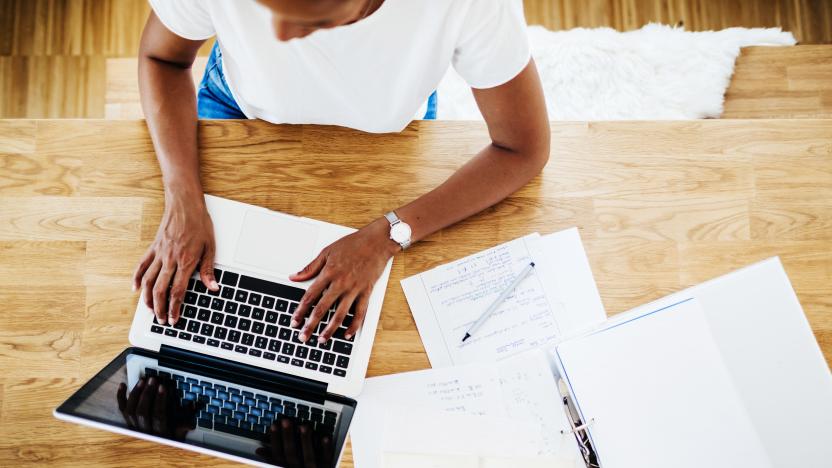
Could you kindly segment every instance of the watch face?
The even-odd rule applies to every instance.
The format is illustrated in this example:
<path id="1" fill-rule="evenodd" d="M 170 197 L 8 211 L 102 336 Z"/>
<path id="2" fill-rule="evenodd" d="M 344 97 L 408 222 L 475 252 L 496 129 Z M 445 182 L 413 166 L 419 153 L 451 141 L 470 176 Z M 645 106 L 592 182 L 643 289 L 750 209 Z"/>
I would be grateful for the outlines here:
<path id="1" fill-rule="evenodd" d="M 393 240 L 399 243 L 403 243 L 409 241 L 412 233 L 410 226 L 407 223 L 401 222 L 391 227 L 390 235 Z"/>

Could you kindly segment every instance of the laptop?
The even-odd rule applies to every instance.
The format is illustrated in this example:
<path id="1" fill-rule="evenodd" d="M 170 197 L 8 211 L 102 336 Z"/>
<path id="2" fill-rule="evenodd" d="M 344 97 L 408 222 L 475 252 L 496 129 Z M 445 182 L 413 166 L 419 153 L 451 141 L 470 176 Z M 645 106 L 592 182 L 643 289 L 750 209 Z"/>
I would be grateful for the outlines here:
<path id="1" fill-rule="evenodd" d="M 129 335 L 131 345 L 53 412 L 57 418 L 254 465 L 297 464 L 290 456 L 312 456 L 318 466 L 336 466 L 340 457 L 365 375 L 391 267 L 391 259 L 373 289 L 363 327 L 350 341 L 343 335 L 354 316 L 351 310 L 340 328 L 326 344 L 316 340 L 335 312 L 331 309 L 306 344 L 299 341 L 298 330 L 289 327 L 291 316 L 310 283 L 289 282 L 288 276 L 304 267 L 326 246 L 355 230 L 347 227 L 301 218 L 206 194 L 205 200 L 214 225 L 216 249 L 215 274 L 221 289 L 215 292 L 206 289 L 195 272 L 190 281 L 176 326 L 156 324 L 153 312 L 139 300 Z"/>

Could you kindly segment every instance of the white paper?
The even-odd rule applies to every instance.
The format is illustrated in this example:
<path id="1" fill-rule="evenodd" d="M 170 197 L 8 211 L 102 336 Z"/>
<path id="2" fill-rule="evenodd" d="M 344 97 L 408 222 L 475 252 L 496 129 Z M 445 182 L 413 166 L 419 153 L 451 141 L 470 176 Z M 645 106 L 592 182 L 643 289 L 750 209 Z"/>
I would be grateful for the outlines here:
<path id="1" fill-rule="evenodd" d="M 351 432 L 354 458 L 357 466 L 372 468 L 378 466 L 381 454 L 385 449 L 385 438 L 402 441 L 402 436 L 411 434 L 407 420 L 391 424 L 386 422 L 398 408 L 414 408 L 420 411 L 445 414 L 449 417 L 433 422 L 452 429 L 445 435 L 446 443 L 462 446 L 466 444 L 464 435 L 454 427 L 454 418 L 460 416 L 490 418 L 517 418 L 535 437 L 523 435 L 522 431 L 509 431 L 514 436 L 506 441 L 518 448 L 526 447 L 519 453 L 491 453 L 487 455 L 556 455 L 572 461 L 578 456 L 572 435 L 562 435 L 560 431 L 569 427 L 565 415 L 559 404 L 559 394 L 546 357 L 541 350 L 534 350 L 496 364 L 478 363 L 453 367 L 438 368 L 367 379 L 359 401 Z M 430 443 L 430 437 L 414 438 L 412 446 L 395 445 L 395 451 L 420 452 L 434 452 L 443 447 Z M 459 433 L 456 439 L 451 439 L 454 433 Z M 482 419 L 484 425 L 490 419 Z"/>
<path id="2" fill-rule="evenodd" d="M 541 238 L 537 232 L 402 280 L 402 285 L 432 366 L 439 367 L 479 362 L 492 362 L 554 342 L 565 332 L 603 321 L 605 314 L 577 230 L 573 228 Z M 462 345 L 461 339 L 472 324 L 532 260 L 536 268 L 523 280 L 473 336 Z"/>
<path id="3" fill-rule="evenodd" d="M 550 456 L 515 456 L 507 457 L 468 455 L 436 454 L 385 452 L 383 456 L 383 468 L 514 468 L 518 467 L 531 468 L 571 468 L 575 465 L 570 461 Z"/>

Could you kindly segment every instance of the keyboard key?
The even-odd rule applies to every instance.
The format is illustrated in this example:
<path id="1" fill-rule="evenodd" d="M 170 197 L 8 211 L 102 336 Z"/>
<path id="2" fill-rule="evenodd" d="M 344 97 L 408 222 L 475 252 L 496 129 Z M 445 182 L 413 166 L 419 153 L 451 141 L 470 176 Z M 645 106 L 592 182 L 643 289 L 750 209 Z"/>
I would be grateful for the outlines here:
<path id="1" fill-rule="evenodd" d="M 291 356 L 294 354 L 294 348 L 295 348 L 294 344 L 290 343 L 283 343 L 282 349 L 281 352 L 286 355 Z"/>
<path id="2" fill-rule="evenodd" d="M 310 352 L 309 359 L 310 359 L 315 362 L 320 362 L 324 353 L 321 350 L 317 349 L 312 349 Z"/>
<path id="3" fill-rule="evenodd" d="M 235 289 L 232 287 L 223 286 L 225 287 L 222 287 L 221 297 L 225 299 L 233 300 L 235 295 Z"/>
<path id="4" fill-rule="evenodd" d="M 251 326 L 251 320 L 247 319 L 239 319 L 237 328 L 243 331 L 249 331 Z"/>
<path id="5" fill-rule="evenodd" d="M 266 432 L 266 427 L 268 427 L 264 424 L 253 424 L 252 429 L 253 432 L 260 434 L 265 434 Z"/>
<path id="6" fill-rule="evenodd" d="M 238 311 L 238 315 L 244 317 L 250 317 L 252 309 L 252 307 L 248 305 L 242 304 L 241 306 L 240 304 Z"/>
<path id="7" fill-rule="evenodd" d="M 278 355 L 277 357 L 277 361 L 284 364 L 288 364 L 290 361 L 289 357 L 284 355 Z"/>
<path id="8" fill-rule="evenodd" d="M 265 310 L 261 308 L 257 307 L 255 307 L 252 314 L 252 318 L 258 320 L 263 320 L 265 315 Z"/>
<path id="9" fill-rule="evenodd" d="M 232 315 L 228 314 L 230 315 L 226 315 L 224 325 L 227 327 L 231 328 L 235 328 L 237 324 L 238 319 L 236 316 Z"/>
<path id="10" fill-rule="evenodd" d="M 292 330 L 288 328 L 283 328 L 281 327 L 279 331 L 278 336 L 281 341 L 290 341 L 291 339 L 292 334 Z"/>
<path id="11" fill-rule="evenodd" d="M 345 356 L 337 356 L 336 366 L 342 368 L 347 368 L 349 363 L 349 358 Z"/>
<path id="12" fill-rule="evenodd" d="M 193 288 L 196 292 L 201 293 L 206 293 L 207 289 L 203 282 L 199 279 L 195 279 L 194 287 Z"/>
<path id="13" fill-rule="evenodd" d="M 213 427 L 213 422 L 211 419 L 203 418 L 199 418 L 198 421 L 198 426 L 210 429 L 214 428 Z"/>
<path id="14" fill-rule="evenodd" d="M 214 312 L 211 317 L 211 323 L 215 324 L 216 325 L 221 325 L 223 322 L 224 316 L 225 315 L 219 312 Z"/>
<path id="15" fill-rule="evenodd" d="M 245 420 L 253 425 L 259 423 L 259 417 L 251 414 L 249 414 Z"/>
<path id="16" fill-rule="evenodd" d="M 227 400 L 229 399 L 229 395 L 227 391 L 222 390 L 218 388 L 216 388 L 217 394 L 217 398 L 223 400 Z"/>
<path id="17" fill-rule="evenodd" d="M 332 365 L 335 363 L 336 355 L 333 353 L 329 352 L 325 352 L 324 354 L 323 363 L 328 365 Z"/>
<path id="18" fill-rule="evenodd" d="M 245 346 L 240 345 L 236 345 L 235 348 L 235 352 L 246 354 L 248 353 L 248 348 Z"/>
<path id="19" fill-rule="evenodd" d="M 281 344 L 279 341 L 273 339 L 269 341 L 268 349 L 271 351 L 276 352 L 280 352 Z"/>
<path id="20" fill-rule="evenodd" d="M 258 337 L 257 337 L 255 342 L 255 346 L 260 349 L 264 349 L 266 348 L 268 344 L 268 340 L 266 337 L 260 336 Z"/>
<path id="21" fill-rule="evenodd" d="M 227 339 L 233 343 L 238 343 L 242 335 L 240 331 L 231 329 L 229 332 L 228 337 Z"/>
<path id="22" fill-rule="evenodd" d="M 231 314 L 235 314 L 237 313 L 238 305 L 237 303 L 231 301 L 227 301 L 225 305 L 224 312 Z"/>
<path id="23" fill-rule="evenodd" d="M 347 342 L 335 340 L 333 344 L 333 350 L 334 352 L 347 355 L 351 354 L 352 349 L 353 345 Z"/>
<path id="24" fill-rule="evenodd" d="M 220 340 L 225 340 L 226 338 L 227 332 L 229 330 L 225 328 L 220 326 L 216 326 L 218 327 L 215 327 L 214 337 Z"/>
<path id="25" fill-rule="evenodd" d="M 163 333 L 164 329 L 164 328 L 158 325 L 152 325 L 151 328 L 151 332 L 160 334 Z"/>
<path id="26" fill-rule="evenodd" d="M 290 302 L 288 311 L 290 315 L 294 314 L 294 313 L 298 306 L 298 302 Z"/>
<path id="27" fill-rule="evenodd" d="M 195 384 L 193 385 L 191 385 L 191 389 L 190 390 L 197 395 L 201 395 L 203 390 L 202 386 Z"/>
<path id="28" fill-rule="evenodd" d="M 230 394 L 230 401 L 234 403 L 242 403 L 242 396 L 238 394 Z"/>
<path id="29" fill-rule="evenodd" d="M 244 397 L 244 401 L 245 405 L 252 407 L 256 406 L 256 400 L 252 397 Z"/>
<path id="30" fill-rule="evenodd" d="M 278 313 L 273 311 L 270 311 L 266 313 L 265 318 L 266 322 L 271 323 L 276 323 L 278 319 Z"/>
<path id="31" fill-rule="evenodd" d="M 176 330 L 170 328 L 166 328 L 164 333 L 166 336 L 175 337 L 177 336 L 177 334 Z"/>
<path id="32" fill-rule="evenodd" d="M 352 337 L 350 340 L 346 340 L 345 336 L 346 332 L 346 328 L 344 327 L 340 327 L 333 333 L 332 337 L 341 340 L 352 341 Z"/>
<path id="33" fill-rule="evenodd" d="M 317 370 L 318 366 L 318 364 L 311 362 L 306 362 L 305 367 L 305 368 L 313 370 Z"/>
<path id="34" fill-rule="evenodd" d="M 245 412 L 239 411 L 235 411 L 233 417 L 233 418 L 242 421 L 240 420 L 245 420 L 246 414 Z"/>
<path id="35" fill-rule="evenodd" d="M 262 322 L 253 322 L 252 328 L 251 329 L 252 333 L 257 334 L 263 334 L 265 327 L 264 323 Z"/>
<path id="36" fill-rule="evenodd" d="M 268 325 L 266 328 L 265 332 L 266 336 L 271 337 L 276 337 L 278 332 L 278 327 L 274 325 Z"/>
<path id="37" fill-rule="evenodd" d="M 345 377 L 346 375 L 346 371 L 342 369 L 336 368 L 335 368 L 333 372 L 334 375 L 341 377 Z"/>
<path id="38" fill-rule="evenodd" d="M 207 341 L 207 344 L 212 347 L 218 347 L 219 345 L 219 341 L 214 339 L 210 339 L 210 337 Z"/>
<path id="39" fill-rule="evenodd" d="M 205 342 L 205 337 L 196 335 L 194 335 L 192 341 L 199 344 L 204 344 Z"/>
<path id="40" fill-rule="evenodd" d="M 269 352 L 264 352 L 263 354 L 263 358 L 270 360 L 275 360 L 276 358 L 276 354 Z"/>
<path id="41" fill-rule="evenodd" d="M 257 432 L 251 430 L 247 427 L 243 428 L 239 427 L 229 424 L 218 423 L 214 425 L 214 430 L 234 435 L 258 440 L 261 438 L 261 434 Z"/>
<path id="42" fill-rule="evenodd" d="M 184 332 L 179 332 L 179 338 L 184 340 L 189 341 L 191 340 L 192 336 L 190 333 Z"/>
<path id="43" fill-rule="evenodd" d="M 239 302 L 245 303 L 246 302 L 248 297 L 248 293 L 246 291 L 237 289 L 234 299 Z"/>
<path id="44" fill-rule="evenodd" d="M 196 304 L 198 298 L 197 294 L 191 291 L 187 291 L 185 294 L 184 301 L 187 304 Z"/>
<path id="45" fill-rule="evenodd" d="M 297 346 L 296 349 L 295 356 L 302 359 L 306 359 L 310 350 L 307 347 L 303 346 Z"/>
<path id="46" fill-rule="evenodd" d="M 241 341 L 243 345 L 250 346 L 253 344 L 254 340 L 254 335 L 253 335 L 249 333 L 244 333 L 243 336 L 242 341 Z"/>
<path id="47" fill-rule="evenodd" d="M 188 286 L 187 288 L 188 290 L 192 290 L 194 289 L 195 281 L 197 281 L 193 278 L 190 278 L 188 282 Z"/>
<path id="48" fill-rule="evenodd" d="M 278 321 L 279 325 L 283 326 L 284 327 L 289 327 L 291 324 L 291 315 L 287 314 L 280 314 L 279 317 Z"/>
<path id="49" fill-rule="evenodd" d="M 295 417 L 297 413 L 297 411 L 295 408 L 291 407 L 286 407 L 284 408 L 284 412 L 283 414 L 290 417 Z"/>
<path id="50" fill-rule="evenodd" d="M 201 335 L 208 337 L 212 336 L 213 332 L 213 325 L 207 323 L 203 323 L 200 332 Z"/>
<path id="51" fill-rule="evenodd" d="M 227 416 L 232 416 L 233 412 L 236 408 L 236 403 L 235 403 L 231 401 L 226 401 L 223 403 L 222 414 L 223 414 Z"/>
<path id="52" fill-rule="evenodd" d="M 197 314 L 197 319 L 201 321 L 206 322 L 210 320 L 211 312 L 210 310 L 206 309 L 199 309 L 198 316 Z"/>
<path id="53" fill-rule="evenodd" d="M 250 348 L 248 354 L 256 357 L 260 357 L 262 353 L 260 350 L 254 348 Z"/>
<path id="54" fill-rule="evenodd" d="M 239 281 L 239 287 L 252 291 L 273 296 L 281 297 L 293 300 L 298 302 L 303 296 L 306 290 L 290 286 L 242 275 Z"/>
<path id="55" fill-rule="evenodd" d="M 295 358 L 291 360 L 291 364 L 294 366 L 301 367 L 303 367 L 304 364 L 302 360 Z"/>
<path id="56" fill-rule="evenodd" d="M 219 414 L 219 407 L 215 405 L 208 405 L 206 409 L 207 412 L 211 414 Z"/>
<path id="57" fill-rule="evenodd" d="M 225 350 L 232 350 L 234 349 L 234 345 L 232 343 L 226 342 L 222 342 L 221 344 L 221 348 Z"/>
<path id="58" fill-rule="evenodd" d="M 239 275 L 235 273 L 226 271 L 223 276 L 222 280 L 222 284 L 228 285 L 231 286 L 236 286 Z M 249 289 L 251 288 L 247 288 L 245 289 Z"/>
<path id="59" fill-rule="evenodd" d="M 212 309 L 216 311 L 220 311 L 223 310 L 224 306 L 224 302 L 223 300 L 218 298 L 214 298 L 212 301 L 211 308 Z"/>
<path id="60" fill-rule="evenodd" d="M 330 339 L 331 340 L 328 340 L 324 343 L 318 342 L 318 347 L 325 350 L 329 350 L 332 348 L 332 344 L 334 340 Z"/>
<path id="61" fill-rule="evenodd" d="M 274 306 L 275 302 L 275 298 L 268 296 L 264 296 L 261 303 L 262 307 L 263 307 L 267 309 L 272 309 Z"/>
<path id="62" fill-rule="evenodd" d="M 248 303 L 255 306 L 259 306 L 261 301 L 262 296 L 260 294 L 254 293 L 250 293 Z"/>
<path id="63" fill-rule="evenodd" d="M 288 303 L 287 301 L 282 299 L 278 299 L 276 304 L 275 309 L 281 312 L 286 312 L 288 309 Z"/>
<path id="64" fill-rule="evenodd" d="M 190 306 L 186 306 L 184 311 L 183 312 L 183 316 L 187 318 L 192 319 L 196 317 L 197 312 L 197 308 L 189 305 Z"/>

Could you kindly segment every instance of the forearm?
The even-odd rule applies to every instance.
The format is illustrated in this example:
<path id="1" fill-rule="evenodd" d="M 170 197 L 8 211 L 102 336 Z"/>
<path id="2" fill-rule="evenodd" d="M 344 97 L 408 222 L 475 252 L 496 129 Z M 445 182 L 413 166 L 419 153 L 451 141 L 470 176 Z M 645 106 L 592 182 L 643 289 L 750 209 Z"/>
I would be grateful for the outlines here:
<path id="1" fill-rule="evenodd" d="M 202 200 L 202 188 L 199 173 L 199 165 L 197 137 L 196 95 L 189 68 L 144 56 L 139 60 L 139 80 L 142 106 L 162 173 L 166 199 L 181 198 L 193 201 Z"/>
<path id="2" fill-rule="evenodd" d="M 437 231 L 464 219 L 497 203 L 522 187 L 540 172 L 548 159 L 548 141 L 547 144 L 522 151 L 514 151 L 492 144 L 484 149 L 464 165 L 440 186 L 397 210 L 396 214 L 412 226 L 412 238 L 414 242 L 422 239 Z"/>

